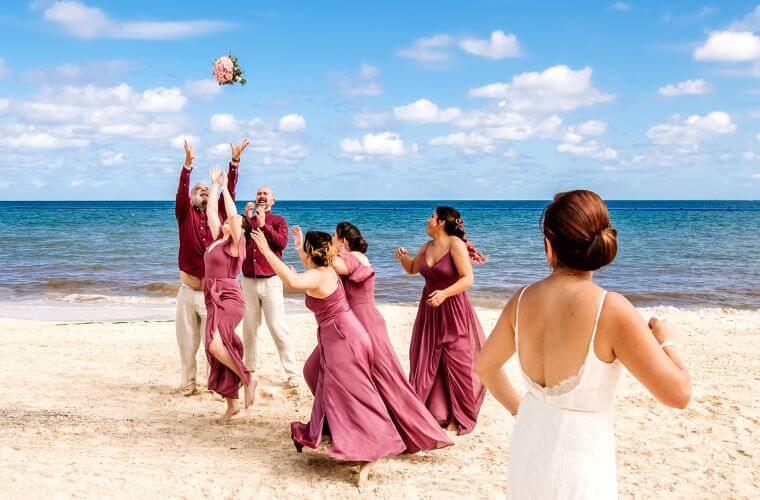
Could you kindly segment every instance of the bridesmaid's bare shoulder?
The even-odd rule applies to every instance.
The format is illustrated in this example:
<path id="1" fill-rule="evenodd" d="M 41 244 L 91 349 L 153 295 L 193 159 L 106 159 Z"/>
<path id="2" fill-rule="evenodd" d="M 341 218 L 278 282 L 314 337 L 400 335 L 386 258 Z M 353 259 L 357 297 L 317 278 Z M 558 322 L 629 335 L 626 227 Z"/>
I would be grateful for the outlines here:
<path id="1" fill-rule="evenodd" d="M 454 251 L 464 252 L 468 252 L 467 247 L 467 243 L 466 245 L 465 241 L 460 238 L 456 237 L 452 238 L 451 239 L 451 250 Z"/>

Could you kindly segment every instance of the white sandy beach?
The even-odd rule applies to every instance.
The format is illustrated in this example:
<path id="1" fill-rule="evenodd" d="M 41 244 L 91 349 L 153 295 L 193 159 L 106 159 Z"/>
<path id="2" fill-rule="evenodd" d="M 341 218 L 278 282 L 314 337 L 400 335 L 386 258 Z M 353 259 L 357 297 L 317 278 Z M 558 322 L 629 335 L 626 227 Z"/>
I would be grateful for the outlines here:
<path id="1" fill-rule="evenodd" d="M 494 498 L 503 496 L 513 418 L 488 395 L 475 433 L 455 439 L 455 446 L 428 454 L 397 457 L 381 461 L 371 475 L 372 485 L 361 495 L 355 487 L 356 468 L 307 450 L 298 455 L 289 438 L 289 424 L 293 419 L 308 420 L 311 395 L 287 394 L 273 343 L 267 332 L 260 332 L 260 383 L 255 407 L 240 414 L 231 425 L 220 427 L 213 422 L 225 405 L 208 392 L 187 399 L 177 393 L 180 366 L 172 321 L 140 321 L 79 323 L 0 319 L 0 380 L 0 497 L 205 497 L 218 498 L 271 497 L 350 498 L 362 496 L 392 498 L 447 497 Z M 657 308 L 641 310 L 646 317 L 653 313 L 671 320 L 684 331 L 684 350 L 694 383 L 693 399 L 685 411 L 668 410 L 657 403 L 627 374 L 617 397 L 618 484 L 623 497 L 757 498 L 760 494 L 760 407 L 757 390 L 760 378 L 760 311 Z M 382 306 L 392 337 L 403 364 L 408 367 L 407 349 L 415 310 L 409 307 Z M 304 360 L 315 344 L 314 321 L 307 313 L 288 316 L 300 359 Z M 499 311 L 478 310 L 486 332 L 494 325 Z M 513 361 L 507 370 L 520 388 Z"/>

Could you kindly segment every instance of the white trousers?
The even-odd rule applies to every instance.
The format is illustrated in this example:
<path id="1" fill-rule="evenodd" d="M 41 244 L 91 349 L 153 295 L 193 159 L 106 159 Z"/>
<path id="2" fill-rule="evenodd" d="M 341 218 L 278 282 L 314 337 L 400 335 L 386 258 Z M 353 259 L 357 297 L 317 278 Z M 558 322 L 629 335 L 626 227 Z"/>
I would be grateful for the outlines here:
<path id="1" fill-rule="evenodd" d="M 295 358 L 295 349 L 287 328 L 285 312 L 282 280 L 277 276 L 267 278 L 255 278 L 243 277 L 241 282 L 246 304 L 243 323 L 244 364 L 251 373 L 256 372 L 257 356 L 256 342 L 258 328 L 261 323 L 262 313 L 279 354 L 282 365 L 287 377 L 300 377 L 300 370 Z"/>
<path id="2" fill-rule="evenodd" d="M 177 341 L 182 365 L 182 388 L 196 381 L 197 363 L 197 354 L 201 340 L 205 332 L 207 314 L 203 291 L 194 289 L 182 283 L 177 295 L 176 320 L 175 319 Z"/>

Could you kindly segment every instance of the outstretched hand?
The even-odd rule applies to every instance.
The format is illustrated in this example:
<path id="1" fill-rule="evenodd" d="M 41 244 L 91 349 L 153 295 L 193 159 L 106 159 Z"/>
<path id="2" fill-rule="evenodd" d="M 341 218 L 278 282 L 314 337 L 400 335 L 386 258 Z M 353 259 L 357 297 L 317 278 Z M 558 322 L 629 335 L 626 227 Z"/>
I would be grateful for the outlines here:
<path id="1" fill-rule="evenodd" d="M 226 176 L 224 172 L 215 165 L 211 168 L 210 173 L 212 184 L 216 184 L 220 186 L 224 186 L 224 181 Z"/>
<path id="2" fill-rule="evenodd" d="M 231 143 L 230 144 L 231 151 L 232 161 L 239 162 L 241 153 L 246 149 L 249 144 L 249 139 L 244 139 L 240 144 L 236 146 Z"/>
<path id="3" fill-rule="evenodd" d="M 292 227 L 292 231 L 294 239 L 294 245 L 296 249 L 301 249 L 303 246 L 303 236 L 301 228 L 297 225 L 296 225 Z"/>
<path id="4" fill-rule="evenodd" d="M 395 258 L 400 261 L 402 261 L 408 259 L 408 254 L 409 256 L 407 249 L 403 247 L 399 247 L 396 251 L 396 253 Z"/>
<path id="5" fill-rule="evenodd" d="M 191 169 L 193 160 L 194 159 L 192 147 L 190 145 L 187 141 L 188 140 L 184 140 L 184 148 L 186 156 L 185 157 L 184 168 Z"/>

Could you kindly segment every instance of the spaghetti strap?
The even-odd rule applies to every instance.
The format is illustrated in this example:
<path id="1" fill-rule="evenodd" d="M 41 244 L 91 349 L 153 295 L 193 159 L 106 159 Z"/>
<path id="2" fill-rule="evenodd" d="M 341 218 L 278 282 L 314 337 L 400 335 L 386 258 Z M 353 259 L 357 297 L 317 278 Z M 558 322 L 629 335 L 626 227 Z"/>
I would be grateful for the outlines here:
<path id="1" fill-rule="evenodd" d="M 598 308 L 596 315 L 591 338 L 590 342 L 589 353 L 593 352 L 594 342 L 598 327 L 598 323 L 604 303 L 606 297 L 608 292 L 604 290 L 601 296 Z"/>
<path id="2" fill-rule="evenodd" d="M 519 315 L 519 311 L 520 305 L 523 295 L 525 291 L 530 285 L 525 285 L 522 289 L 519 294 L 517 303 L 516 308 L 515 322 L 514 329 L 515 350 L 519 357 L 518 346 L 518 333 Z"/>

